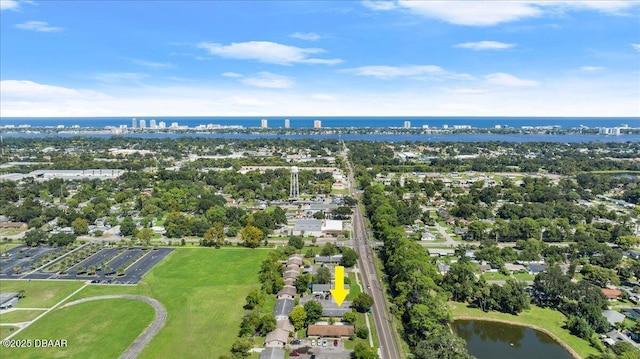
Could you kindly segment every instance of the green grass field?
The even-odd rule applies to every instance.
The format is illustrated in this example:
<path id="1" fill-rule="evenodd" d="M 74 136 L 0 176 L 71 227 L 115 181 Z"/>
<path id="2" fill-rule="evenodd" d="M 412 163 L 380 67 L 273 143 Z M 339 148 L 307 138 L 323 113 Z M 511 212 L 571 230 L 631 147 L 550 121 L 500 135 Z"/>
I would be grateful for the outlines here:
<path id="1" fill-rule="evenodd" d="M 2 349 L 7 358 L 72 358 L 117 358 L 151 322 L 154 316 L 154 309 L 149 305 L 139 301 L 123 299 L 112 299 L 78 304 L 71 307 L 55 310 L 17 335 L 14 339 L 67 339 L 67 348 L 20 348 Z"/>
<path id="2" fill-rule="evenodd" d="M 0 339 L 2 339 L 8 336 L 12 333 L 12 329 L 14 331 L 18 329 L 18 327 L 12 326 L 0 326 Z"/>
<path id="3" fill-rule="evenodd" d="M 160 301 L 168 312 L 167 321 L 164 327 L 141 354 L 140 358 L 215 358 L 228 352 L 238 334 L 246 296 L 251 289 L 259 288 L 258 273 L 260 263 L 267 255 L 269 251 L 238 248 L 226 248 L 217 250 L 212 248 L 201 248 L 197 249 L 177 249 L 145 276 L 137 286 L 89 286 L 79 293 L 72 299 L 108 294 L 138 294 L 152 297 Z"/>
<path id="4" fill-rule="evenodd" d="M 551 309 L 533 306 L 516 316 L 509 314 L 497 312 L 483 312 L 482 310 L 474 308 L 468 308 L 464 303 L 450 302 L 448 303 L 453 312 L 454 318 L 465 317 L 482 318 L 502 320 L 522 324 L 529 326 L 536 326 L 547 330 L 556 336 L 563 342 L 577 352 L 583 359 L 589 355 L 598 353 L 598 350 L 590 346 L 589 342 L 576 336 L 571 335 L 568 330 L 564 329 L 566 318 L 562 313 Z"/>
<path id="5" fill-rule="evenodd" d="M 16 307 L 21 308 L 47 308 L 51 307 L 81 287 L 85 283 L 77 281 L 43 280 L 0 280 L 0 286 L 3 292 L 17 292 L 21 290 L 25 290 L 25 298 L 20 299 Z"/>
<path id="6" fill-rule="evenodd" d="M 0 323 L 18 323 L 22 322 L 31 321 L 44 312 L 44 310 L 16 310 L 6 313 L 0 314 Z"/>

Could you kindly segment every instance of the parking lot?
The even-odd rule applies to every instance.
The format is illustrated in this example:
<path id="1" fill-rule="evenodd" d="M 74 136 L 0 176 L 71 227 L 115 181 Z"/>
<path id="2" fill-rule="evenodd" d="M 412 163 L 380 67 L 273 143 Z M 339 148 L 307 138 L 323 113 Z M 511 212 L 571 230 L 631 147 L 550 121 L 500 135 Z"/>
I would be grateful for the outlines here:
<path id="1" fill-rule="evenodd" d="M 54 251 L 62 251 L 62 249 L 43 246 L 33 248 L 19 247 L 11 249 L 0 261 L 0 278 L 18 278 L 22 275 L 24 279 L 58 279 L 90 281 L 94 283 L 117 284 L 134 284 L 140 281 L 144 275 L 167 256 L 174 249 L 168 248 L 142 248 L 138 247 L 128 248 L 104 248 L 75 265 L 64 274 L 57 272 L 46 272 L 41 270 L 25 275 L 29 271 L 24 271 L 19 275 L 14 275 L 14 266 L 19 265 L 23 268 L 27 268 L 40 257 Z M 87 275 L 86 270 L 90 267 L 94 267 L 98 270 L 92 275 Z M 123 275 L 117 275 L 117 270 L 129 266 Z M 77 271 L 79 267 L 83 267 L 83 274 Z M 104 269 L 110 267 L 109 273 L 105 273 Z"/>
<path id="2" fill-rule="evenodd" d="M 31 247 L 19 246 L 21 247 L 16 247 L 4 252 L 0 259 L 0 278 L 17 278 L 21 275 L 29 272 L 32 264 L 34 264 L 43 256 L 50 253 L 57 253 L 62 251 L 64 249 L 60 248 L 45 246 Z M 18 266 L 21 268 L 20 272 L 17 276 L 14 269 Z"/>
<path id="3" fill-rule="evenodd" d="M 326 347 L 324 344 L 322 339 L 312 339 L 310 340 L 301 340 L 299 344 L 291 344 L 292 351 L 300 354 L 300 358 L 331 359 L 344 359 L 351 358 L 351 351 L 344 348 L 344 343 L 338 339 L 336 347 L 335 343 L 335 339 L 326 339 Z"/>

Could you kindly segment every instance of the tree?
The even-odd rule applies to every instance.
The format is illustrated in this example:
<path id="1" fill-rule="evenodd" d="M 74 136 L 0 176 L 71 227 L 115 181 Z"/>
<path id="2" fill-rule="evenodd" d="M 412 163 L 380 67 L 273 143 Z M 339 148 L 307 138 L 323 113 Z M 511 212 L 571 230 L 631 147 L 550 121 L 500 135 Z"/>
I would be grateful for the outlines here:
<path id="1" fill-rule="evenodd" d="M 326 267 L 320 267 L 313 278 L 313 283 L 316 284 L 326 284 L 330 283 L 332 278 L 331 273 L 331 271 Z"/>
<path id="2" fill-rule="evenodd" d="M 71 223 L 71 226 L 76 234 L 79 235 L 84 235 L 88 233 L 89 229 L 88 225 L 88 221 L 84 218 L 78 217 Z"/>
<path id="3" fill-rule="evenodd" d="M 302 237 L 298 236 L 292 236 L 289 238 L 288 245 L 293 247 L 299 250 L 303 249 L 304 245 L 304 240 Z"/>
<path id="4" fill-rule="evenodd" d="M 342 318 L 343 321 L 348 323 L 352 325 L 355 325 L 357 321 L 357 314 L 354 312 L 348 312 L 344 314 Z"/>
<path id="5" fill-rule="evenodd" d="M 258 324 L 257 330 L 259 334 L 263 336 L 272 331 L 276 328 L 277 324 L 277 322 L 274 314 L 272 313 L 268 313 L 270 314 L 263 315 L 260 319 L 259 326 Z"/>
<path id="6" fill-rule="evenodd" d="M 332 215 L 337 219 L 348 219 L 353 213 L 352 209 L 350 207 L 346 206 L 342 206 L 337 208 L 332 211 Z"/>
<path id="7" fill-rule="evenodd" d="M 594 332 L 587 320 L 581 317 L 577 316 L 571 315 L 567 323 L 567 327 L 572 334 L 577 336 L 581 338 L 587 339 L 591 337 Z"/>
<path id="8" fill-rule="evenodd" d="M 354 299 L 352 303 L 352 308 L 353 308 L 357 311 L 363 313 L 368 312 L 373 305 L 373 298 L 367 294 L 363 292 L 360 292 Z"/>
<path id="9" fill-rule="evenodd" d="M 203 238 L 199 243 L 203 246 L 209 246 L 207 247 L 213 246 L 219 249 L 224 243 L 225 234 L 224 233 L 224 225 L 220 222 L 216 222 L 204 233 Z"/>
<path id="10" fill-rule="evenodd" d="M 416 359 L 472 359 L 473 357 L 467 351 L 465 346 L 466 344 L 464 340 L 445 330 L 438 330 L 426 336 L 426 339 L 420 341 L 416 347 L 415 353 Z"/>
<path id="11" fill-rule="evenodd" d="M 377 354 L 376 350 L 374 348 L 370 348 L 365 344 L 361 342 L 357 342 L 354 348 L 353 358 L 356 359 L 378 359 L 379 357 Z"/>
<path id="12" fill-rule="evenodd" d="M 331 243 L 327 243 L 322 247 L 320 255 L 325 256 L 332 256 L 338 253 L 338 250 L 335 244 Z"/>
<path id="13" fill-rule="evenodd" d="M 240 338 L 234 342 L 231 349 L 231 353 L 233 357 L 237 359 L 244 359 L 249 358 L 250 355 L 249 350 L 253 347 L 253 343 L 251 340 L 244 338 Z"/>
<path id="14" fill-rule="evenodd" d="M 251 310 L 261 307 L 264 303 L 266 295 L 265 291 L 260 290 L 256 289 L 249 292 L 249 293 L 246 298 L 246 303 L 244 307 L 244 309 Z"/>
<path id="15" fill-rule="evenodd" d="M 135 236 L 140 240 L 148 244 L 149 244 L 150 241 L 153 235 L 153 230 L 150 228 L 143 228 L 143 229 L 137 232 Z"/>
<path id="16" fill-rule="evenodd" d="M 449 272 L 446 273 L 443 279 L 443 287 L 452 293 L 452 300 L 460 302 L 466 302 L 472 299 L 475 291 L 475 285 L 476 281 L 475 272 L 475 264 L 465 257 L 464 258 L 451 265 Z"/>
<path id="17" fill-rule="evenodd" d="M 289 319 L 290 321 L 294 326 L 296 330 L 298 330 L 304 327 L 307 318 L 307 314 L 303 306 L 296 306 L 291 312 L 289 315 Z"/>
<path id="18" fill-rule="evenodd" d="M 307 314 L 306 321 L 306 325 L 314 324 L 322 317 L 323 307 L 318 301 L 312 300 L 304 304 L 304 308 Z"/>
<path id="19" fill-rule="evenodd" d="M 296 288 L 297 293 L 305 293 L 308 289 L 312 281 L 312 277 L 310 273 L 305 273 L 300 275 L 295 279 L 294 285 Z"/>
<path id="20" fill-rule="evenodd" d="M 254 248 L 258 247 L 260 243 L 264 236 L 262 231 L 258 228 L 252 225 L 247 225 L 242 229 L 240 234 L 243 245 L 250 248 Z"/>
<path id="21" fill-rule="evenodd" d="M 136 230 L 136 226 L 131 216 L 126 216 L 123 220 L 120 225 L 120 231 L 123 236 L 129 236 L 134 235 Z"/>
<path id="22" fill-rule="evenodd" d="M 38 245 L 39 243 L 44 242 L 47 240 L 47 236 L 46 232 L 43 231 L 38 229 L 34 229 L 29 231 L 25 233 L 24 238 L 25 244 L 28 246 L 34 247 Z"/>
<path id="23" fill-rule="evenodd" d="M 342 258 L 340 264 L 345 267 L 352 267 L 356 264 L 358 259 L 358 255 L 357 253 L 354 249 L 347 247 L 343 247 L 341 248 L 342 254 Z"/>

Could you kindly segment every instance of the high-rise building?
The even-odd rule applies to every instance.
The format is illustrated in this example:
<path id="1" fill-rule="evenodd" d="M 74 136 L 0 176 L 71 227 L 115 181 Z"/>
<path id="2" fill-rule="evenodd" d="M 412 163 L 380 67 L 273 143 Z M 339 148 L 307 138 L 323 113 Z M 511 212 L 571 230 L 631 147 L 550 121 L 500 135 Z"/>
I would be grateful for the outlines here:
<path id="1" fill-rule="evenodd" d="M 289 119 L 285 119 L 284 123 L 284 127 L 286 128 L 290 128 L 290 121 Z"/>
<path id="2" fill-rule="evenodd" d="M 159 128 L 161 129 L 165 129 L 166 127 L 166 122 L 164 121 L 160 121 L 159 124 Z"/>
<path id="3" fill-rule="evenodd" d="M 314 120 L 314 128 L 318 129 L 322 127 L 322 124 L 320 120 Z"/>
<path id="4" fill-rule="evenodd" d="M 135 129 L 137 128 L 137 120 L 138 119 L 134 118 L 132 120 L 132 128 Z"/>
<path id="5" fill-rule="evenodd" d="M 152 129 L 156 129 L 157 127 L 156 121 L 157 120 L 154 119 L 150 120 L 150 128 Z"/>
<path id="6" fill-rule="evenodd" d="M 407 129 L 411 128 L 411 122 L 409 121 L 404 121 L 404 128 Z"/>
<path id="7" fill-rule="evenodd" d="M 261 128 L 268 128 L 268 123 L 266 119 L 262 119 L 261 122 Z"/>
<path id="8" fill-rule="evenodd" d="M 299 191 L 299 181 L 298 176 L 299 170 L 297 166 L 292 166 L 294 167 L 291 167 L 290 190 L 290 199 L 298 199 L 300 194 Z"/>
<path id="9" fill-rule="evenodd" d="M 140 129 L 145 129 L 146 127 L 146 121 L 143 119 L 142 118 L 139 122 L 139 125 Z"/>

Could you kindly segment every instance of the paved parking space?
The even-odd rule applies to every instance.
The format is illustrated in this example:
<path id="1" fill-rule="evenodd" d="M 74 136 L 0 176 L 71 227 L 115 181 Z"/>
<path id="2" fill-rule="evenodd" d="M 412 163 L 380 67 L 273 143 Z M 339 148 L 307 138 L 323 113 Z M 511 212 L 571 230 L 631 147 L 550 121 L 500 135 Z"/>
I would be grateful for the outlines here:
<path id="1" fill-rule="evenodd" d="M 64 249 L 53 247 L 45 246 L 31 247 L 21 246 L 13 248 L 8 251 L 4 252 L 4 256 L 0 257 L 0 278 L 6 278 L 17 277 L 31 270 L 31 265 L 36 263 L 39 258 L 49 253 L 55 253 L 62 252 Z M 22 268 L 21 273 L 16 277 L 14 269 L 17 265 L 18 266 Z"/>
<path id="2" fill-rule="evenodd" d="M 94 254 L 73 267 L 65 275 L 56 273 L 39 271 L 35 272 L 24 277 L 26 279 L 54 279 L 77 280 L 85 281 L 89 280 L 94 283 L 113 284 L 135 284 L 141 280 L 144 275 L 167 256 L 174 249 L 168 248 L 158 248 L 156 249 L 135 247 L 127 249 L 123 248 L 105 248 Z M 84 267 L 85 269 L 91 266 L 99 267 L 103 263 L 107 266 L 111 267 L 111 273 L 104 273 L 104 271 L 99 271 L 94 275 L 78 275 L 76 271 L 77 267 Z M 116 276 L 115 273 L 122 266 L 130 266 L 122 276 Z"/>

